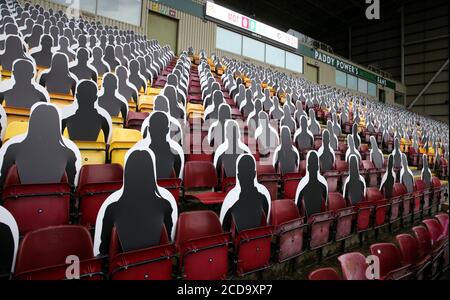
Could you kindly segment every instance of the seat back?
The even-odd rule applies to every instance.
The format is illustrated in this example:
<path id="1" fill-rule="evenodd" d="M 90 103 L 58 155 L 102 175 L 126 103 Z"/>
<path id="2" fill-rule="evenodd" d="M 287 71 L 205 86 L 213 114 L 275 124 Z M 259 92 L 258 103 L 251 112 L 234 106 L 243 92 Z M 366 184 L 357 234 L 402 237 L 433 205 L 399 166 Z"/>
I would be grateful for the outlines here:
<path id="1" fill-rule="evenodd" d="M 438 220 L 436 219 L 426 219 L 428 220 L 423 220 L 423 222 L 428 230 L 431 240 L 433 245 L 437 243 L 438 241 L 443 235 L 444 230 L 442 226 Z"/>
<path id="2" fill-rule="evenodd" d="M 412 229 L 418 243 L 419 249 L 419 253 L 420 257 L 423 257 L 429 255 L 432 251 L 432 245 L 431 238 L 428 231 L 426 227 L 422 226 L 417 226 Z"/>
<path id="3" fill-rule="evenodd" d="M 340 172 L 347 172 L 348 170 L 348 165 L 346 161 L 344 160 L 336 160 L 335 164 L 336 166 L 336 170 Z"/>
<path id="4" fill-rule="evenodd" d="M 217 176 L 215 168 L 212 162 L 206 161 L 190 161 L 186 163 L 184 169 L 184 186 L 186 189 L 195 188 L 211 188 L 217 186 Z"/>
<path id="5" fill-rule="evenodd" d="M 344 198 L 341 193 L 335 192 L 333 192 L 328 194 L 328 210 L 336 213 L 338 211 L 347 207 L 346 202 Z"/>
<path id="6" fill-rule="evenodd" d="M 402 263 L 405 265 L 406 264 L 415 264 L 419 259 L 420 258 L 419 253 L 419 247 L 416 238 L 409 234 L 400 234 L 396 236 L 396 240 L 398 244 L 402 259 Z"/>
<path id="7" fill-rule="evenodd" d="M 367 280 L 366 273 L 368 266 L 366 262 L 366 259 L 364 255 L 358 252 L 354 252 L 348 253 L 342 255 L 337 258 L 340 264 L 344 280 Z"/>
<path id="8" fill-rule="evenodd" d="M 81 260 L 93 259 L 93 246 L 90 234 L 87 229 L 81 226 L 69 225 L 63 225 L 61 226 L 49 227 L 31 232 L 26 234 L 19 247 L 15 272 L 18 274 L 25 272 L 43 268 L 66 264 L 66 258 L 71 255 L 75 255 Z"/>
<path id="9" fill-rule="evenodd" d="M 119 164 L 103 164 L 101 165 L 85 165 L 80 169 L 78 186 L 78 190 L 82 190 L 85 185 L 92 184 L 110 182 L 122 182 L 123 178 L 123 167 Z"/>
<path id="10" fill-rule="evenodd" d="M 370 250 L 372 255 L 378 256 L 380 263 L 380 277 L 382 278 L 392 271 L 396 270 L 402 267 L 401 262 L 401 257 L 400 253 L 398 249 L 394 244 L 390 243 L 378 243 L 370 246 Z"/>
<path id="11" fill-rule="evenodd" d="M 373 203 L 383 200 L 384 196 L 383 195 L 379 189 L 372 187 L 370 187 L 366 189 L 366 198 L 368 202 L 372 202 Z"/>
<path id="12" fill-rule="evenodd" d="M 441 213 L 437 215 L 436 216 L 436 217 L 440 223 L 443 228 L 443 234 L 446 236 L 448 236 L 449 226 L 449 215 L 446 213 Z"/>
<path id="13" fill-rule="evenodd" d="M 297 207 L 294 201 L 290 200 L 278 200 L 273 202 L 272 201 L 271 212 L 271 224 L 275 226 L 279 226 L 279 225 L 301 218 Z"/>

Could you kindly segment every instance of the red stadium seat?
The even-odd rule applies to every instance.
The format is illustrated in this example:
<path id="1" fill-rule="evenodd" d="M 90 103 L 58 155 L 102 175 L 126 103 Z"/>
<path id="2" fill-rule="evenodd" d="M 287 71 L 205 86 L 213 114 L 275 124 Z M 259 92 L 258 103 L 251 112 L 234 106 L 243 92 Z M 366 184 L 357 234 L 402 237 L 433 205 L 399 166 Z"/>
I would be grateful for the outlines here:
<path id="1" fill-rule="evenodd" d="M 368 202 L 373 204 L 375 209 L 374 216 L 374 228 L 379 228 L 388 225 L 387 220 L 389 205 L 381 192 L 376 188 L 367 188 L 366 192 L 366 196 L 367 202 Z"/>
<path id="2" fill-rule="evenodd" d="M 395 211 L 398 201 L 401 201 L 401 213 L 400 217 L 402 221 L 402 224 L 404 224 L 405 220 L 410 218 L 412 216 L 413 202 L 413 196 L 408 193 L 406 188 L 403 184 L 395 183 L 393 187 L 391 202 L 391 216 L 390 221 L 391 223 L 395 221 Z"/>
<path id="3" fill-rule="evenodd" d="M 308 275 L 308 280 L 333 280 L 339 280 L 341 279 L 335 269 L 331 268 L 321 268 L 323 269 L 318 269 L 312 272 Z"/>
<path id="4" fill-rule="evenodd" d="M 422 226 L 417 226 L 412 229 L 413 231 L 419 246 L 419 254 L 422 258 L 422 256 L 431 255 L 431 275 L 433 279 L 438 275 L 440 262 L 443 253 L 442 249 L 433 249 L 432 242 L 430 235 L 426 227 Z"/>
<path id="5" fill-rule="evenodd" d="M 180 257 L 179 262 L 183 280 L 221 280 L 226 279 L 228 268 L 228 245 L 230 241 L 230 234 L 223 232 L 219 218 L 214 212 L 210 211 L 183 212 L 179 217 L 177 225 L 176 242 Z"/>
<path id="6" fill-rule="evenodd" d="M 296 173 L 290 173 L 292 174 L 287 174 L 282 177 L 283 189 L 283 198 L 285 199 L 289 199 L 294 200 L 296 195 L 297 188 L 301 178 L 300 174 Z"/>
<path id="7" fill-rule="evenodd" d="M 419 246 L 416 238 L 409 234 L 401 234 L 396 236 L 396 240 L 399 246 L 399 249 L 401 253 L 402 261 L 402 265 L 411 265 L 412 269 L 413 269 L 415 274 L 415 278 L 420 280 L 425 278 L 431 263 L 431 256 L 419 252 Z"/>
<path id="8" fill-rule="evenodd" d="M 89 228 L 94 228 L 98 212 L 104 201 L 114 192 L 118 190 L 122 187 L 123 177 L 123 167 L 119 164 L 107 164 L 103 165 L 86 165 L 81 168 L 79 177 L 79 181 L 76 193 L 76 196 L 79 202 L 79 206 L 80 224 Z"/>
<path id="9" fill-rule="evenodd" d="M 342 255 L 337 258 L 340 264 L 344 280 L 367 280 L 366 273 L 368 266 L 366 262 L 366 257 L 362 254 L 358 252 L 354 252 L 348 253 Z"/>
<path id="10" fill-rule="evenodd" d="M 378 171 L 370 160 L 362 160 L 361 162 L 363 167 L 361 171 L 366 174 L 365 179 L 366 177 L 366 182 L 368 187 L 377 187 L 378 185 L 378 178 L 380 173 Z"/>
<path id="11" fill-rule="evenodd" d="M 401 265 L 401 255 L 399 250 L 394 244 L 390 243 L 378 243 L 370 246 L 371 254 L 379 258 L 380 266 L 380 280 L 398 280 L 407 279 L 411 277 L 412 273 L 410 269 L 412 265 Z"/>
<path id="12" fill-rule="evenodd" d="M 173 196 L 178 204 L 179 203 L 181 190 L 182 184 L 182 180 L 179 178 L 171 178 L 167 179 L 158 179 L 157 182 L 159 186 L 168 190 Z"/>
<path id="13" fill-rule="evenodd" d="M 303 253 L 304 236 L 305 226 L 303 218 L 300 215 L 297 207 L 294 201 L 290 200 L 278 200 L 272 202 L 271 211 L 271 223 L 274 227 L 275 234 L 278 238 L 277 248 L 278 250 L 278 262 L 283 262 L 296 257 Z"/>
<path id="14" fill-rule="evenodd" d="M 440 223 L 443 228 L 443 234 L 447 236 L 448 236 L 449 230 L 449 215 L 446 213 L 441 213 L 437 215 L 436 216 L 436 217 Z"/>
<path id="15" fill-rule="evenodd" d="M 415 199 L 414 214 L 414 218 L 419 217 L 423 217 L 423 214 L 424 216 L 426 210 L 430 208 L 429 204 L 429 199 L 430 193 L 429 189 L 427 189 L 425 182 L 419 179 L 415 181 L 415 190 L 414 195 Z"/>
<path id="16" fill-rule="evenodd" d="M 147 112 L 139 112 L 129 111 L 127 115 L 126 124 L 126 128 L 133 129 L 140 131 L 141 131 L 141 128 L 144 121 L 149 115 L 149 113 Z"/>
<path id="17" fill-rule="evenodd" d="M 26 234 L 19 247 L 14 278 L 24 280 L 62 280 L 66 279 L 66 271 L 71 264 L 66 262 L 67 257 L 72 255 L 77 256 L 80 260 L 80 279 L 87 279 L 94 280 L 103 279 L 102 267 L 101 260 L 94 258 L 92 241 L 89 232 L 85 227 L 72 225 L 64 225 L 40 229 Z"/>
<path id="18" fill-rule="evenodd" d="M 218 184 L 216 171 L 214 166 L 211 162 L 203 161 L 190 161 L 185 164 L 184 173 L 184 187 L 187 191 L 188 189 L 201 188 L 205 188 L 214 189 Z M 221 204 L 226 196 L 226 192 L 206 192 L 190 195 L 185 195 L 186 200 L 196 200 L 200 201 L 203 205 L 212 205 Z"/>
<path id="19" fill-rule="evenodd" d="M 399 183 L 394 183 L 394 185 L 391 199 L 388 199 L 390 207 L 389 212 L 389 224 L 391 224 L 401 219 L 400 211 L 403 203 L 403 199 L 404 193 L 402 192 L 406 191 L 406 189 L 403 184 Z"/>
<path id="20" fill-rule="evenodd" d="M 328 210 L 333 212 L 335 216 L 335 240 L 338 241 L 344 240 L 352 236 L 353 225 L 352 225 L 355 213 L 353 207 L 347 205 L 345 200 L 343 196 L 339 193 L 329 193 L 328 198 Z"/>
<path id="21" fill-rule="evenodd" d="M 169 243 L 167 233 L 164 226 L 162 230 L 160 245 L 153 247 L 123 253 L 121 247 L 118 235 L 115 226 L 112 231 L 109 252 L 109 269 L 110 279 L 115 280 L 168 280 L 173 279 L 173 267 L 172 258 L 175 257 L 175 244 Z"/>
<path id="22" fill-rule="evenodd" d="M 34 230 L 50 226 L 65 225 L 69 224 L 70 214 L 69 216 L 70 202 L 70 187 L 67 180 L 67 176 L 65 174 L 60 183 L 48 184 L 21 184 L 17 169 L 14 164 L 9 170 L 6 176 L 2 195 L 3 205 L 14 217 L 18 225 L 20 234 L 23 235 Z"/>
<path id="23" fill-rule="evenodd" d="M 257 163 L 257 174 L 258 182 L 263 185 L 267 188 L 271 196 L 271 200 L 273 201 L 277 199 L 278 197 L 278 184 L 280 180 L 280 175 L 276 173 L 276 172 L 273 166 L 271 165 Z"/>
<path id="24" fill-rule="evenodd" d="M 434 207 L 437 211 L 438 210 L 441 204 L 442 196 L 443 192 L 443 188 L 440 179 L 437 177 L 432 177 L 432 197 L 431 206 L 432 210 Z"/>

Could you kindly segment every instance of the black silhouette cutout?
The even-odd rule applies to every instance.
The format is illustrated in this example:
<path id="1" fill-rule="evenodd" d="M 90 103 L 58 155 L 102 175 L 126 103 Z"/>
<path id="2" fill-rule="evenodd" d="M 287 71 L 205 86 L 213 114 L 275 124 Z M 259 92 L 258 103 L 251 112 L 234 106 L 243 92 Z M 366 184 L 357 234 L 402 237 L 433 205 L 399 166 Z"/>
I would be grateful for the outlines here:
<path id="1" fill-rule="evenodd" d="M 140 74 L 140 68 L 139 63 L 138 61 L 133 59 L 134 60 L 131 60 L 129 65 L 130 67 L 130 73 L 129 80 L 131 84 L 133 84 L 137 91 L 139 91 L 143 89 L 145 94 L 147 87 L 147 83 L 145 77 Z"/>
<path id="2" fill-rule="evenodd" d="M 75 182 L 76 175 L 81 165 L 81 157 L 78 149 L 76 145 L 61 136 L 60 125 L 60 118 L 57 108 L 51 104 L 38 103 L 32 107 L 27 134 L 15 137 L 9 140 L 0 150 L 0 164 L 1 168 L 0 181 L 0 186 L 3 186 L 3 182 L 10 167 L 15 164 L 17 168 L 21 184 L 37 184 L 56 183 L 60 182 L 66 171 L 69 182 L 73 185 Z"/>
<path id="3" fill-rule="evenodd" d="M 35 73 L 34 66 L 29 60 L 20 59 L 15 61 L 11 79 L 0 82 L 0 103 L 5 100 L 6 106 L 11 107 L 30 109 L 36 102 L 49 102 L 49 96 L 46 90 L 34 80 Z"/>
<path id="4" fill-rule="evenodd" d="M 116 70 L 116 68 L 120 65 L 120 61 L 116 58 L 115 54 L 114 47 L 110 45 L 108 45 L 104 50 L 104 55 L 103 57 L 104 63 L 105 61 L 109 68 L 109 70 Z"/>
<path id="5" fill-rule="evenodd" d="M 300 126 L 295 133 L 294 138 L 294 140 L 297 146 L 300 151 L 301 151 L 314 148 L 314 137 L 311 131 L 310 130 L 309 131 L 307 118 L 303 115 L 300 120 Z"/>
<path id="6" fill-rule="evenodd" d="M 106 73 L 103 78 L 102 89 L 98 98 L 98 105 L 107 111 L 110 114 L 108 115 L 118 117 L 120 112 L 123 119 L 126 120 L 128 112 L 128 103 L 126 99 L 118 92 L 118 80 L 115 74 L 111 73 Z"/>
<path id="7" fill-rule="evenodd" d="M 19 36 L 15 35 L 9 35 L 5 41 L 5 47 L 3 51 L 0 51 L 0 64 L 3 70 L 12 71 L 13 63 L 18 59 L 25 59 L 30 61 L 34 63 L 33 59 L 25 52 L 25 47 L 22 41 Z"/>
<path id="8" fill-rule="evenodd" d="M 296 123 L 294 119 L 292 118 L 291 114 L 291 110 L 290 106 L 285 104 L 283 107 L 283 116 L 281 120 L 280 121 L 280 126 L 287 126 L 290 130 L 291 132 L 295 132 L 296 130 Z"/>
<path id="9" fill-rule="evenodd" d="M 55 51 L 59 53 L 62 53 L 66 54 L 67 57 L 69 62 L 75 60 L 76 56 L 75 52 L 70 48 L 69 40 L 66 37 L 62 36 L 60 37 L 59 38 L 59 45 L 56 49 Z"/>
<path id="10" fill-rule="evenodd" d="M 101 48 L 97 46 L 92 48 L 92 57 L 90 61 L 91 65 L 94 67 L 97 72 L 98 76 L 102 77 L 105 73 L 110 72 L 109 66 L 108 65 L 103 59 L 103 52 Z"/>
<path id="11" fill-rule="evenodd" d="M 412 193 L 414 190 L 414 177 L 412 172 L 409 168 L 406 154 L 402 153 L 402 168 L 400 172 L 400 182 L 405 185 L 406 188 L 408 193 Z"/>
<path id="12" fill-rule="evenodd" d="M 105 138 L 105 142 L 108 143 L 108 138 L 111 131 L 111 119 L 108 113 L 100 107 L 95 107 L 95 103 L 97 100 L 97 85 L 93 81 L 83 80 L 77 87 L 74 103 L 63 110 L 64 117 L 62 121 L 62 132 L 66 127 L 71 140 L 82 141 L 97 141 L 101 129 L 102 130 Z"/>
<path id="13" fill-rule="evenodd" d="M 338 146 L 339 144 L 338 139 L 335 134 L 333 128 L 333 126 L 332 121 L 328 120 L 327 123 L 327 128 L 330 138 L 330 145 L 333 150 L 338 150 Z"/>
<path id="14" fill-rule="evenodd" d="M 308 127 L 309 129 L 313 135 L 319 135 L 321 134 L 321 130 L 320 125 L 316 119 L 316 115 L 314 110 L 313 109 L 309 109 L 309 114 Z"/>
<path id="15" fill-rule="evenodd" d="M 427 188 L 430 188 L 431 186 L 432 175 L 431 171 L 429 167 L 428 160 L 428 156 L 425 154 L 423 154 L 423 160 L 422 158 L 423 163 L 423 167 L 421 173 L 421 178 L 425 183 Z"/>
<path id="16" fill-rule="evenodd" d="M 322 172 L 324 172 L 332 170 L 334 165 L 335 159 L 335 154 L 333 149 L 331 146 L 330 138 L 330 134 L 328 130 L 324 130 L 322 134 L 322 146 L 319 148 L 318 153 L 320 161 L 320 164 Z"/>
<path id="17" fill-rule="evenodd" d="M 384 164 L 384 156 L 380 149 L 379 151 L 379 149 L 376 140 L 377 139 L 373 136 L 371 136 L 370 139 L 371 146 L 370 155 L 370 160 L 374 165 L 377 169 L 379 169 L 383 168 Z"/>
<path id="18" fill-rule="evenodd" d="M 301 179 L 297 188 L 295 199 L 296 204 L 301 212 L 302 205 L 304 207 L 306 216 L 311 216 L 321 212 L 323 202 L 327 203 L 328 195 L 328 188 L 326 179 L 319 173 L 319 158 L 316 151 L 310 151 L 307 156 L 306 171 L 306 175 Z"/>
<path id="19" fill-rule="evenodd" d="M 271 119 L 280 120 L 284 116 L 283 112 L 280 107 L 279 99 L 276 95 L 273 99 L 273 106 L 270 110 L 269 113 L 269 117 L 270 115 Z"/>
<path id="20" fill-rule="evenodd" d="M 350 156 L 351 155 L 356 155 L 359 163 L 360 163 L 362 159 L 361 155 L 359 151 L 355 146 L 353 135 L 348 135 L 347 138 L 347 142 L 348 148 L 345 155 L 345 159 L 348 164 Z"/>
<path id="21" fill-rule="evenodd" d="M 232 119 L 231 110 L 230 105 L 223 103 L 219 105 L 218 118 L 209 128 L 208 133 L 208 140 L 210 145 L 214 145 L 216 149 L 220 145 L 225 141 L 225 122 Z"/>
<path id="22" fill-rule="evenodd" d="M 31 50 L 30 53 L 33 58 L 34 59 L 37 66 L 45 68 L 49 68 L 51 66 L 51 62 L 53 54 L 52 49 L 53 43 L 53 39 L 50 35 L 46 34 L 45 34 L 41 36 L 40 45 L 37 47 Z"/>
<path id="23" fill-rule="evenodd" d="M 63 53 L 55 53 L 53 56 L 51 65 L 50 69 L 43 72 L 42 73 L 39 80 L 39 84 L 45 87 L 49 93 L 55 93 L 68 95 L 69 93 L 75 94 L 76 80 L 73 75 L 69 72 L 67 55 Z"/>
<path id="24" fill-rule="evenodd" d="M 128 102 L 133 101 L 137 104 L 138 96 L 138 92 L 134 86 L 129 83 L 129 73 L 127 69 L 123 66 L 118 66 L 116 70 L 116 74 L 119 80 L 119 92 Z"/>
<path id="25" fill-rule="evenodd" d="M 39 46 L 40 39 L 44 32 L 44 29 L 42 25 L 36 24 L 33 27 L 31 34 L 25 37 L 24 39 L 26 43 L 27 43 L 29 48 L 33 48 Z"/>
<path id="26" fill-rule="evenodd" d="M 255 132 L 255 139 L 257 140 L 259 153 L 263 156 L 266 156 L 275 151 L 276 148 L 279 144 L 279 139 L 278 132 L 271 126 L 267 112 L 261 111 L 258 115 L 259 120 L 258 127 Z"/>
<path id="27" fill-rule="evenodd" d="M 223 229 L 227 231 L 231 229 L 232 223 L 234 223 L 237 232 L 254 228 L 260 227 L 263 222 L 263 218 L 269 216 L 271 200 L 268 190 L 262 185 L 257 182 L 256 177 L 256 163 L 254 158 L 248 154 L 242 154 L 237 160 L 236 167 L 237 179 L 236 186 L 229 192 L 225 198 L 221 208 L 220 217 Z"/>
<path id="28" fill-rule="evenodd" d="M 77 61 L 73 62 L 71 67 L 70 67 L 69 71 L 76 76 L 79 81 L 84 80 L 92 80 L 97 83 L 97 73 L 93 66 L 90 65 L 89 60 L 89 51 L 85 48 L 79 48 L 77 52 Z"/>
<path id="29" fill-rule="evenodd" d="M 293 146 L 291 138 L 291 133 L 288 127 L 284 126 L 281 129 L 281 144 L 275 149 L 273 161 L 273 165 L 276 170 L 280 170 L 281 174 L 284 175 L 291 173 L 297 173 L 300 160 L 298 150 Z"/>
<path id="30" fill-rule="evenodd" d="M 236 121 L 232 120 L 227 120 L 225 123 L 225 140 L 216 150 L 214 157 L 214 164 L 219 175 L 223 170 L 225 177 L 236 177 L 236 161 L 240 154 L 246 153 L 250 154 L 251 152 L 247 145 L 246 145 L 241 141 L 241 137 L 239 127 Z"/>
<path id="31" fill-rule="evenodd" d="M 396 182 L 396 176 L 394 170 L 394 160 L 392 155 L 393 154 L 389 155 L 388 160 L 386 172 L 383 177 L 380 186 L 380 191 L 383 191 L 386 198 L 391 198 L 393 190 L 394 183 Z"/>
<path id="32" fill-rule="evenodd" d="M 400 143 L 398 138 L 395 138 L 394 143 L 394 148 L 392 152 L 392 155 L 394 159 L 394 168 L 396 169 L 400 169 L 401 167 L 401 154 L 402 154 L 400 150 Z"/>
<path id="33" fill-rule="evenodd" d="M 137 149 L 128 154 L 125 164 L 123 184 L 122 189 L 111 195 L 103 204 L 97 217 L 94 242 L 94 254 L 108 254 L 112 230 L 115 226 L 120 242 L 123 252 L 149 248 L 160 244 L 162 230 L 166 230 L 169 237 L 173 239 L 177 221 L 178 210 L 175 199 L 168 191 L 158 186 L 155 168 L 155 156 L 147 149 Z"/>
<path id="34" fill-rule="evenodd" d="M 182 107 L 181 109 L 179 102 L 178 101 L 178 96 L 177 91 L 175 87 L 167 84 L 164 89 L 163 91 L 163 95 L 167 97 L 169 103 L 171 116 L 175 118 L 180 120 L 185 118 L 185 112 Z"/>
<path id="35" fill-rule="evenodd" d="M 360 123 L 354 123 L 352 129 L 352 133 L 354 144 L 356 149 L 360 149 L 359 148 L 361 144 L 361 139 L 359 135 L 358 134 L 358 124 Z"/>
<path id="36" fill-rule="evenodd" d="M 352 154 L 349 159 L 349 175 L 346 180 L 343 186 L 343 195 L 345 199 L 349 199 L 353 205 L 354 205 L 364 200 L 366 192 L 366 186 L 364 178 L 360 175 L 359 168 L 359 164 L 358 159 L 356 155 Z"/>

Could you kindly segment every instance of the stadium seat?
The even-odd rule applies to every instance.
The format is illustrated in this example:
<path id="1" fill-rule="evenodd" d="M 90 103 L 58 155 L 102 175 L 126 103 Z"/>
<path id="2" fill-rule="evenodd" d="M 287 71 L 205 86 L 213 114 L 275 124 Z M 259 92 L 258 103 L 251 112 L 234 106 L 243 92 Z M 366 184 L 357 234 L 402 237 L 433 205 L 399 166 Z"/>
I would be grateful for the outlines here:
<path id="1" fill-rule="evenodd" d="M 117 164 L 107 164 L 103 165 L 87 165 L 82 167 L 80 171 L 78 184 L 76 194 L 78 200 L 79 210 L 79 223 L 89 229 L 95 228 L 96 219 L 99 210 L 104 201 L 114 192 L 120 189 L 123 183 L 123 169 L 121 165 Z"/>
<path id="2" fill-rule="evenodd" d="M 105 137 L 102 130 L 100 132 L 97 141 L 73 141 L 76 145 L 80 151 L 81 155 L 82 163 L 83 165 L 104 164 L 106 161 L 106 146 Z M 69 138 L 67 127 L 64 133 L 64 137 Z"/>
<path id="3" fill-rule="evenodd" d="M 431 240 L 433 248 L 435 252 L 441 252 L 441 265 L 442 269 L 447 269 L 449 264 L 449 256 L 448 258 L 449 250 L 449 243 L 448 234 L 445 236 L 444 229 L 440 223 L 437 219 L 433 218 L 429 219 L 423 221 L 423 222 L 428 230 Z"/>
<path id="4" fill-rule="evenodd" d="M 338 260 L 340 264 L 344 280 L 367 280 L 366 272 L 368 265 L 366 262 L 366 257 L 362 254 L 358 252 L 347 253 L 339 256 Z"/>
<path id="5" fill-rule="evenodd" d="M 339 193 L 334 192 L 328 194 L 328 210 L 333 212 L 335 217 L 335 241 L 341 241 L 346 239 L 352 236 L 353 232 L 353 220 L 356 213 L 352 206 L 347 206 L 346 202 L 343 196 Z"/>
<path id="6" fill-rule="evenodd" d="M 434 211 L 432 210 L 438 211 L 440 207 L 444 190 L 442 186 L 441 180 L 437 177 L 433 177 L 432 180 L 432 191 L 431 210 Z"/>
<path id="7" fill-rule="evenodd" d="M 115 226 L 112 231 L 109 252 L 109 275 L 111 280 L 168 280 L 173 279 L 173 264 L 172 260 L 175 256 L 175 245 L 169 242 L 165 226 L 162 230 L 160 245 L 144 249 L 126 252 L 124 253 L 121 248 L 120 241 Z"/>
<path id="8" fill-rule="evenodd" d="M 368 187 L 377 187 L 378 185 L 378 178 L 380 173 L 377 170 L 373 164 L 370 160 L 362 160 L 361 162 L 363 167 L 361 171 L 361 173 L 365 173 L 365 177 L 367 184 Z"/>
<path id="9" fill-rule="evenodd" d="M 421 179 L 417 179 L 416 181 L 415 179 L 414 195 L 415 199 L 414 214 L 414 221 L 417 217 L 422 219 L 424 215 L 428 213 L 429 215 L 430 203 L 430 191 L 426 186 L 425 182 Z"/>
<path id="10" fill-rule="evenodd" d="M 114 129 L 112 134 L 111 143 L 108 151 L 111 163 L 115 163 L 119 164 L 123 166 L 126 152 L 135 145 L 138 141 L 142 139 L 140 131 L 131 129 Z"/>
<path id="11" fill-rule="evenodd" d="M 306 224 L 304 224 L 304 220 L 300 215 L 297 207 L 294 201 L 290 200 L 278 200 L 272 202 L 271 211 L 271 223 L 274 227 L 274 232 L 277 237 L 277 242 L 278 262 L 280 263 L 296 257 L 303 253 L 304 236 Z"/>
<path id="12" fill-rule="evenodd" d="M 134 129 L 140 131 L 141 131 L 142 125 L 142 124 L 144 121 L 149 115 L 149 113 L 147 112 L 134 112 L 130 111 L 127 116 L 126 123 L 126 128 L 130 129 Z"/>
<path id="13" fill-rule="evenodd" d="M 27 133 L 28 127 L 28 122 L 16 122 L 18 121 L 9 123 L 6 129 L 5 134 L 3 139 L 3 143 L 5 143 L 12 138 L 19 135 Z"/>
<path id="14" fill-rule="evenodd" d="M 419 246 L 419 252 L 421 257 L 428 255 L 432 256 L 431 257 L 431 274 L 430 274 L 433 279 L 439 275 L 439 267 L 443 252 L 440 248 L 435 249 L 433 248 L 431 238 L 429 232 L 425 226 L 417 226 L 412 228 L 413 231 Z"/>
<path id="15" fill-rule="evenodd" d="M 308 275 L 308 280 L 334 280 L 339 280 L 341 279 L 335 269 L 331 268 L 321 268 L 323 269 L 318 269 L 312 272 Z"/>
<path id="16" fill-rule="evenodd" d="M 197 211 L 193 212 L 187 212 L 180 214 L 177 225 L 176 242 L 177 247 L 180 256 L 179 261 L 181 275 L 183 279 L 190 280 L 222 280 L 227 278 L 228 266 L 228 245 L 230 242 L 230 234 L 223 232 L 218 216 L 213 211 Z"/>
<path id="17" fill-rule="evenodd" d="M 414 272 L 415 278 L 419 280 L 426 278 L 431 262 L 431 256 L 427 254 L 419 252 L 419 246 L 416 238 L 409 234 L 400 234 L 396 236 L 396 240 L 398 244 L 402 259 L 402 265 L 411 265 L 411 268 Z"/>
<path id="18" fill-rule="evenodd" d="M 412 272 L 410 270 L 411 265 L 401 265 L 401 255 L 399 250 L 394 244 L 390 243 L 378 243 L 370 246 L 371 254 L 379 258 L 380 266 L 380 280 L 403 280 L 408 279 L 412 276 Z"/>
<path id="19" fill-rule="evenodd" d="M 71 190 L 67 180 L 67 176 L 64 175 L 60 183 L 48 184 L 21 184 L 18 172 L 16 165 L 13 165 L 9 170 L 6 176 L 2 194 L 3 206 L 11 212 L 15 219 L 18 225 L 20 234 L 23 235 L 31 231 L 49 226 L 64 225 L 69 223 L 70 194 Z"/>
<path id="20" fill-rule="evenodd" d="M 103 279 L 102 267 L 101 260 L 94 257 L 91 237 L 87 229 L 81 226 L 71 225 L 64 225 L 40 229 L 26 234 L 19 247 L 14 278 L 22 280 L 61 280 L 66 279 L 67 270 L 74 261 L 68 261 L 69 256 L 75 256 L 80 260 L 79 271 L 79 279 L 85 279 L 94 280 Z"/>
<path id="21" fill-rule="evenodd" d="M 204 161 L 190 161 L 186 162 L 184 170 L 184 184 L 185 192 L 191 189 L 206 188 L 211 190 L 218 186 L 217 174 L 214 166 L 212 162 Z M 185 198 L 187 201 L 192 200 L 196 200 L 200 202 L 205 205 L 217 205 L 222 203 L 227 193 L 221 191 L 217 192 L 212 191 L 210 192 L 206 192 L 191 194 L 185 194 Z"/>
<path id="22" fill-rule="evenodd" d="M 289 199 L 294 200 L 295 198 L 297 188 L 301 178 L 300 174 L 296 173 L 290 173 L 292 174 L 287 174 L 283 176 L 282 175 L 283 198 L 285 199 Z"/>
<path id="23" fill-rule="evenodd" d="M 278 184 L 280 179 L 280 175 L 276 173 L 276 172 L 273 166 L 271 165 L 257 163 L 257 174 L 258 182 L 265 186 L 268 190 L 271 196 L 271 200 L 273 201 L 278 199 Z"/>
<path id="24" fill-rule="evenodd" d="M 367 202 L 371 203 L 373 204 L 375 209 L 374 216 L 374 224 L 373 224 L 375 229 L 388 225 L 387 218 L 390 205 L 384 197 L 382 193 L 376 188 L 367 188 L 366 192 L 366 196 Z"/>

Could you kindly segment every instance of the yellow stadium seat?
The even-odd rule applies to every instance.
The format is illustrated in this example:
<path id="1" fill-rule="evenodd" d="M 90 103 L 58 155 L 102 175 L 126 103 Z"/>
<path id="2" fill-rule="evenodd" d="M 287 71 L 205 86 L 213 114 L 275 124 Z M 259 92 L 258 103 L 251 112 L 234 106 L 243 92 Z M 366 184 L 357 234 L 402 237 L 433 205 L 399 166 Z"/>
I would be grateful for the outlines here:
<path id="1" fill-rule="evenodd" d="M 11 71 L 3 70 L 0 65 L 0 68 L 1 80 L 6 80 L 11 78 Z"/>
<path id="2" fill-rule="evenodd" d="M 135 145 L 138 141 L 142 139 L 142 135 L 138 130 L 130 129 L 114 129 L 112 134 L 111 143 L 109 149 L 109 156 L 112 163 L 116 163 L 120 164 L 124 167 L 124 160 L 126 152 Z"/>
<path id="3" fill-rule="evenodd" d="M 153 88 L 151 87 L 147 89 L 147 94 L 149 95 L 153 95 L 155 96 L 160 94 L 161 90 L 160 88 Z"/>
<path id="4" fill-rule="evenodd" d="M 155 97 L 155 95 L 141 95 L 138 100 L 138 110 L 141 112 L 151 112 L 153 109 L 153 101 Z"/>
<path id="5" fill-rule="evenodd" d="M 4 106 L 5 111 L 7 115 L 7 120 L 8 124 L 12 123 L 13 122 L 28 122 L 30 113 L 29 109 L 10 107 Z"/>
<path id="6" fill-rule="evenodd" d="M 201 118 L 203 116 L 204 110 L 203 105 L 199 104 L 195 104 L 189 103 L 187 105 L 187 113 L 189 118 L 193 117 L 197 117 Z"/>
<path id="7" fill-rule="evenodd" d="M 112 121 L 112 127 L 115 128 L 123 128 L 123 119 L 121 115 L 121 114 L 118 116 L 113 116 L 111 117 Z"/>
<path id="8" fill-rule="evenodd" d="M 82 164 L 85 165 L 101 164 L 105 164 L 106 160 L 106 146 L 104 134 L 102 130 L 101 130 L 97 139 L 98 140 L 94 142 L 90 141 L 72 141 L 76 144 L 80 151 L 82 159 Z M 69 138 L 67 127 L 64 131 L 64 137 Z"/>
<path id="9" fill-rule="evenodd" d="M 136 102 L 135 104 L 134 100 L 129 100 L 128 103 L 129 111 L 136 111 Z"/>
<path id="10" fill-rule="evenodd" d="M 20 122 L 17 121 L 9 123 L 6 129 L 3 142 L 5 143 L 10 139 L 18 135 L 20 135 L 26 133 L 28 129 L 28 122 Z"/>

